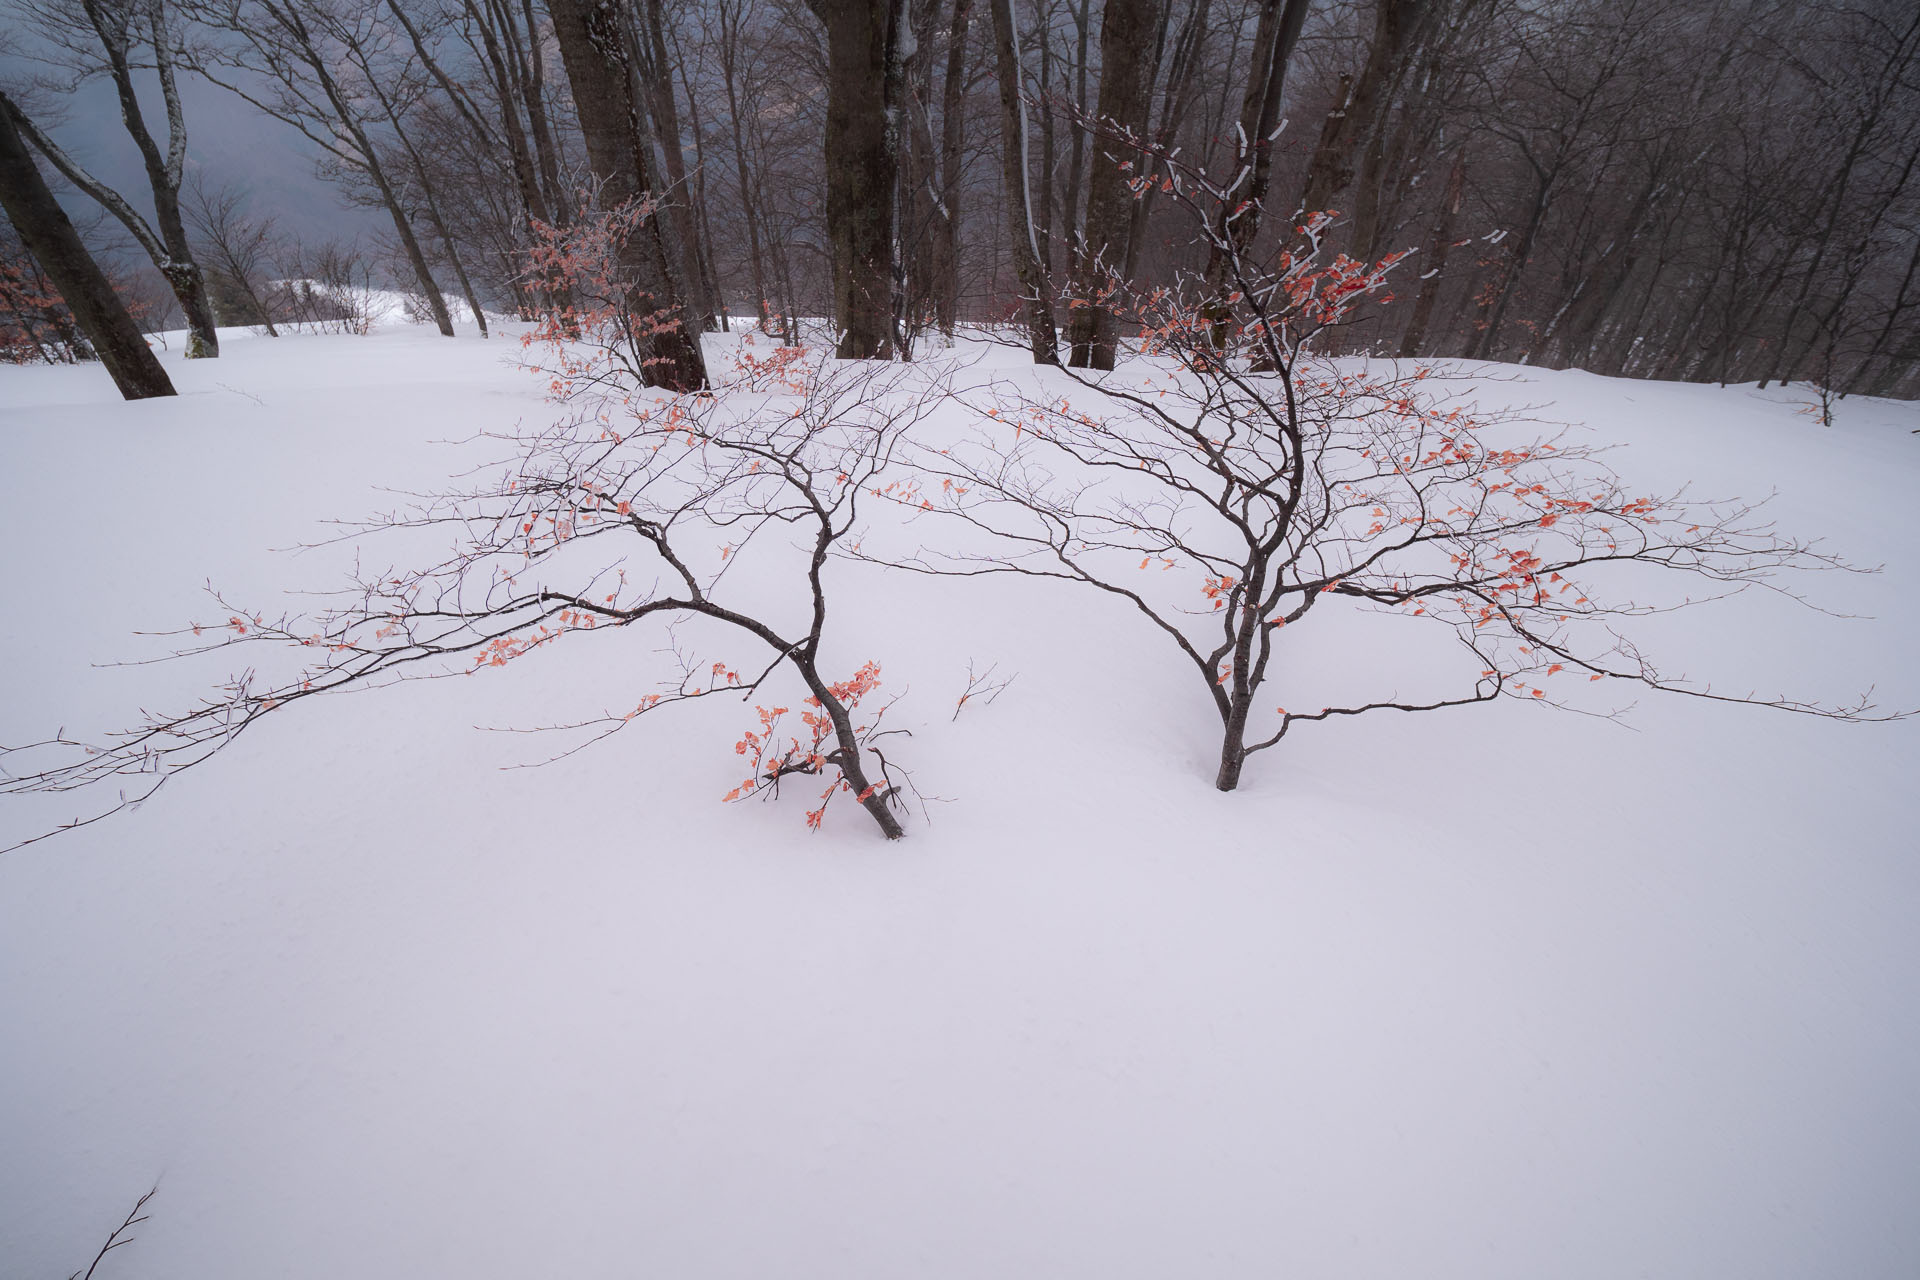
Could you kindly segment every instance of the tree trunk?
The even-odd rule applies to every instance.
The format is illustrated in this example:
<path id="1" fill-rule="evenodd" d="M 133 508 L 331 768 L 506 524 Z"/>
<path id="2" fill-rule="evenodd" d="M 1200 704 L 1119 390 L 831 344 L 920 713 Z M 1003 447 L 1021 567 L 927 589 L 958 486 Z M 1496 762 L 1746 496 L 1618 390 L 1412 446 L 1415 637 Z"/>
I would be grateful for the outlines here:
<path id="1" fill-rule="evenodd" d="M 608 0 L 548 0 L 553 29 L 570 82 L 593 177 L 599 185 L 601 198 L 610 207 L 651 197 L 646 182 L 646 140 L 620 26 L 619 13 Z M 707 375 L 695 325 L 688 316 L 660 219 L 649 215 L 620 249 L 621 265 L 627 276 L 627 305 L 634 314 L 658 319 L 647 338 L 642 377 L 645 384 L 685 392 L 707 386 Z"/>
<path id="2" fill-rule="evenodd" d="M 763 332 L 770 332 L 768 275 L 763 261 L 762 238 L 754 188 L 749 175 L 743 122 L 737 88 L 739 29 L 737 12 L 722 12 L 723 25 L 720 55 L 731 129 L 741 208 L 748 238 L 750 275 L 759 326 Z"/>
<path id="3" fill-rule="evenodd" d="M 155 263 L 180 302 L 189 330 L 187 358 L 216 358 L 219 353 L 218 337 L 203 274 L 192 254 L 180 209 L 179 188 L 184 174 L 185 126 L 175 80 L 171 44 L 165 23 L 166 0 L 156 0 L 150 11 L 153 52 L 169 126 L 169 153 L 163 157 L 147 126 L 135 92 L 125 43 L 106 41 L 110 70 L 119 100 L 124 125 L 139 150 L 154 202 L 157 227 L 166 255 Z M 97 5 L 88 2 L 86 8 L 105 41 Z"/>
<path id="4" fill-rule="evenodd" d="M 1080 238 L 1088 133 L 1081 120 L 1092 111 L 1088 95 L 1088 69 L 1091 20 L 1090 0 L 1079 0 L 1078 8 L 1069 12 L 1075 24 L 1076 39 L 1073 106 L 1077 115 L 1070 131 L 1070 150 L 1067 182 L 1063 203 L 1064 223 L 1061 233 L 1067 243 L 1070 262 L 1074 260 Z"/>
<path id="5" fill-rule="evenodd" d="M 517 91 L 491 22 L 484 16 L 475 0 L 467 0 L 466 9 L 480 35 L 499 108 L 501 125 L 516 183 L 528 221 L 552 224 L 555 219 L 548 206 L 516 104 Z M 408 29 L 418 47 L 425 47 L 409 23 Z M 397 0 L 393 0 L 395 11 L 404 19 Z"/>
<path id="6" fill-rule="evenodd" d="M 1420 260 L 1426 267 L 1408 326 L 1402 338 L 1399 352 L 1400 358 L 1413 358 L 1423 355 L 1428 330 L 1439 292 L 1445 283 L 1444 270 L 1454 239 L 1454 226 L 1463 200 L 1467 159 L 1466 148 L 1462 146 L 1456 150 L 1440 205 L 1434 216 L 1426 252 Z"/>
<path id="7" fill-rule="evenodd" d="M 1027 122 L 1017 28 L 1012 11 L 1012 0 L 990 0 L 1002 114 L 1002 150 L 1014 265 L 1033 359 L 1036 364 L 1058 365 L 1057 338 L 1051 310 L 1050 288 L 1041 268 L 1027 158 Z"/>
<path id="8" fill-rule="evenodd" d="M 1039 239 L 1041 269 L 1046 278 L 1053 279 L 1053 247 L 1055 207 L 1055 172 L 1057 153 L 1052 77 L 1051 0 L 1042 0 L 1039 18 L 1040 89 L 1041 162 L 1036 231 Z"/>
<path id="9" fill-rule="evenodd" d="M 1308 0 L 1267 0 L 1262 1 L 1240 121 L 1234 178 L 1245 182 L 1235 187 L 1233 205 L 1221 210 L 1207 269 L 1208 287 L 1216 300 L 1210 307 L 1217 347 L 1224 345 L 1227 308 L 1221 300 L 1232 290 L 1229 276 L 1258 235 L 1271 175 L 1273 137 L 1278 125 L 1286 67 L 1304 21 Z"/>
<path id="10" fill-rule="evenodd" d="M 1178 136 L 1197 92 L 1206 80 L 1198 65 L 1210 14 L 1210 0 L 1192 0 L 1177 32 L 1167 70 L 1161 115 L 1153 122 L 1152 142 L 1157 151 L 1170 148 Z M 1129 278 L 1136 274 L 1138 260 L 1145 244 L 1153 205 L 1161 188 L 1152 181 L 1134 202 L 1130 220 L 1126 269 Z M 1162 44 L 1171 10 L 1170 6 L 1163 12 L 1159 25 Z M 1156 160 L 1144 175 L 1151 178 L 1162 174 L 1163 168 Z M 1159 79 L 1157 58 L 1153 80 Z"/>
<path id="11" fill-rule="evenodd" d="M 525 26 L 526 48 L 522 49 L 517 28 L 505 0 L 500 0 L 504 33 L 508 36 L 516 70 L 515 80 L 525 109 L 536 160 L 546 192 L 546 200 L 557 222 L 566 223 L 572 218 L 572 198 L 561 172 L 560 148 L 555 142 L 546 104 L 544 81 L 545 58 L 541 45 L 541 29 L 536 17 L 533 0 L 521 0 L 521 16 Z"/>
<path id="12" fill-rule="evenodd" d="M 106 367 L 123 397 L 128 400 L 176 394 L 169 378 L 38 171 L 16 123 L 17 107 L 0 93 L 0 203 L 29 253 L 38 261 Z"/>
<path id="13" fill-rule="evenodd" d="M 1221 757 L 1215 784 L 1217 791 L 1228 792 L 1236 790 L 1240 782 L 1246 759 L 1244 739 L 1245 729 L 1245 712 L 1242 708 L 1238 713 L 1237 733 L 1235 722 L 1230 720 L 1224 730 Z"/>
<path id="14" fill-rule="evenodd" d="M 903 0 L 808 0 L 809 7 L 826 26 L 829 76 L 825 136 L 826 219 L 831 250 L 837 354 L 842 359 L 891 358 L 894 352 L 895 200 L 898 164 L 898 106 L 902 77 L 900 46 Z"/>
<path id="15" fill-rule="evenodd" d="M 715 327 L 717 308 L 707 286 L 698 223 L 694 214 L 681 137 L 681 129 L 660 9 L 660 0 L 643 0 L 645 27 L 632 33 L 638 45 L 635 68 L 646 91 L 665 170 L 664 199 L 675 233 L 681 244 L 682 273 L 689 311 L 697 320 L 701 332 Z"/>
<path id="16" fill-rule="evenodd" d="M 1379 0 L 1367 61 L 1347 92 L 1341 93 L 1310 163 L 1298 210 L 1303 213 L 1324 212 L 1354 180 L 1358 152 L 1377 134 L 1377 124 L 1390 96 L 1387 92 L 1404 56 L 1420 0 Z"/>
<path id="17" fill-rule="evenodd" d="M 146 122 L 133 82 L 129 59 L 131 10 L 108 10 L 92 0 L 82 0 L 82 9 L 99 42 L 119 100 L 123 125 L 141 156 L 155 208 L 157 231 L 120 195 L 83 169 L 16 107 L 16 128 L 73 184 L 121 222 L 147 254 L 177 299 L 189 327 L 188 358 L 210 358 L 218 356 L 218 335 L 203 276 L 191 252 L 180 211 L 179 189 L 184 173 L 186 134 L 173 68 L 171 42 L 165 23 L 165 5 L 157 0 L 149 11 L 150 32 L 169 125 L 168 147 L 164 157 Z"/>
<path id="18" fill-rule="evenodd" d="M 1492 359 L 1499 351 L 1499 333 L 1517 285 L 1529 262 L 1541 227 L 1552 201 L 1552 177 L 1542 177 L 1525 228 L 1514 249 L 1503 257 L 1496 278 L 1498 282 L 1492 307 L 1484 329 L 1472 345 L 1469 358 L 1479 360 Z"/>
<path id="19" fill-rule="evenodd" d="M 1139 166 L 1139 157 L 1128 155 L 1124 144 L 1094 139 L 1089 175 L 1085 227 L 1075 259 L 1071 365 L 1111 371 L 1116 359 L 1117 333 L 1113 313 L 1101 298 L 1111 284 L 1111 274 L 1125 267 L 1133 195 L 1127 173 Z M 1101 44 L 1102 70 L 1096 115 L 1103 129 L 1122 128 L 1144 137 L 1151 87 L 1146 72 L 1159 0 L 1107 0 L 1102 17 Z"/>
<path id="20" fill-rule="evenodd" d="M 959 270 L 960 204 L 965 114 L 966 51 L 973 0 L 956 0 L 948 38 L 949 51 L 942 84 L 942 133 L 940 147 L 940 180 L 941 194 L 939 312 L 938 323 L 950 340 L 957 324 L 959 296 Z"/>

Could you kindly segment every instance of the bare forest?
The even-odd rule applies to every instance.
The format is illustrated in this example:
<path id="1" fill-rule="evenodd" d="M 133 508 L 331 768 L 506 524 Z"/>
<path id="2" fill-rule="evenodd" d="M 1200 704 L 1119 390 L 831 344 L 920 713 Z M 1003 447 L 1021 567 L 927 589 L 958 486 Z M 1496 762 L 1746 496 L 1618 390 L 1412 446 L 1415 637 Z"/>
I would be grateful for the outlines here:
<path id="1" fill-rule="evenodd" d="M 1296 247 L 1310 215 L 1326 215 L 1322 247 L 1369 264 L 1401 254 L 1388 291 L 1315 339 L 1321 352 L 1499 360 L 1661 379 L 1814 383 L 1828 394 L 1920 394 L 1920 17 L 1906 4 L 1778 1 L 1208 0 L 807 0 L 11 0 L 8 112 L 52 179 L 91 198 L 107 228 L 144 251 L 112 264 L 152 328 L 185 322 L 194 354 L 217 354 L 214 323 L 343 320 L 287 281 L 377 279 L 415 295 L 420 317 L 453 334 L 452 314 L 537 316 L 544 308 L 529 253 L 587 211 L 645 195 L 660 207 L 628 255 L 638 285 L 676 322 L 658 333 L 660 385 L 697 385 L 700 354 L 680 333 L 753 326 L 793 341 L 803 318 L 828 318 L 839 355 L 907 357 L 965 325 L 1012 325 L 1030 335 L 1039 361 L 1112 366 L 1116 344 L 1136 337 L 1095 294 L 1218 267 L 1218 253 L 1167 200 L 1165 156 L 1233 191 L 1251 210 L 1234 224 L 1235 251 L 1269 260 Z M 247 197 L 247 174 L 201 171 L 177 83 L 200 76 L 283 123 L 348 200 L 380 211 L 384 232 L 373 245 L 293 245 Z M 89 79 L 112 83 L 146 167 L 147 190 L 112 191 L 62 147 L 60 94 Z M 15 359 L 62 359 L 86 353 L 30 257 L 10 242 L 0 312 Z"/>

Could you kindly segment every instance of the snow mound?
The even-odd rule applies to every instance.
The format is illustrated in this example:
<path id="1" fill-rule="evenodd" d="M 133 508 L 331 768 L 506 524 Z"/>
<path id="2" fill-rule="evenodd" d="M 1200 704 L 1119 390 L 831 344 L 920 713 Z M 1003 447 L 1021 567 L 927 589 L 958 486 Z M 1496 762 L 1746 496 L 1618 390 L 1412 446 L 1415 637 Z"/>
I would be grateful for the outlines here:
<path id="1" fill-rule="evenodd" d="M 834 666 L 880 662 L 931 817 L 889 847 L 850 805 L 810 835 L 794 800 L 722 806 L 752 705 L 703 700 L 544 769 L 542 742 L 495 731 L 590 717 L 654 687 L 660 636 L 588 635 L 483 678 L 431 681 L 291 708 L 130 815 L 0 858 L 0 1253 L 19 1276 L 67 1275 L 157 1180 L 151 1218 L 101 1275 L 810 1276 L 1889 1277 L 1918 1271 L 1920 887 L 1910 804 L 1920 724 L 1857 726 L 1677 699 L 1646 699 L 1627 727 L 1518 705 L 1329 726 L 1261 759 L 1240 794 L 1213 792 L 1207 709 L 1125 607 L 1019 580 L 956 583 L 835 565 Z M 217 666 L 108 666 L 166 651 L 153 633 L 205 614 L 203 583 L 266 606 L 338 585 L 354 554 L 325 522 L 385 509 L 490 455 L 474 435 L 553 414 L 507 341 L 448 340 L 409 324 L 394 293 L 372 338 L 314 335 L 236 344 L 214 362 L 164 357 L 181 396 L 123 405 L 98 368 L 0 368 L 0 491 L 14 531 L 0 641 L 0 741 L 102 730 L 205 689 Z M 1509 369 L 1484 392 L 1586 424 L 1632 478 L 1777 498 L 1779 523 L 1885 571 L 1803 584 L 1836 617 L 1760 596 L 1649 620 L 1648 644 L 1731 687 L 1920 706 L 1915 406 L 1847 400 L 1829 431 L 1804 417 L 1799 395 Z M 1299 639 L 1303 670 L 1351 671 L 1378 656 L 1340 628 Z M 1019 676 L 998 700 L 953 714 L 970 663 Z"/>

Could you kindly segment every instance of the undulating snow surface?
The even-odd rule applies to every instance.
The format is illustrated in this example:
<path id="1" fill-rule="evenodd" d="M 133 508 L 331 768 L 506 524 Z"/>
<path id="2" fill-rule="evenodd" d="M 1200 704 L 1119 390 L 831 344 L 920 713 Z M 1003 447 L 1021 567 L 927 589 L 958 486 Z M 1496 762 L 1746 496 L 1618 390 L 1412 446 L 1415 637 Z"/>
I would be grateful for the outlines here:
<path id="1" fill-rule="evenodd" d="M 151 1221 L 97 1275 L 115 1277 L 1384 1277 L 1893 1277 L 1920 1274 L 1920 857 L 1912 803 L 1920 724 L 1856 725 L 1645 695 L 1629 725 L 1516 704 L 1302 727 L 1230 796 L 1210 790 L 1216 728 L 1191 672 L 1120 606 L 1042 583 L 932 581 L 838 565 L 830 666 L 879 661 L 933 818 L 890 847 L 845 803 L 809 834 L 805 797 L 723 806 L 752 707 L 717 701 L 669 709 L 588 752 L 539 770 L 543 741 L 475 728 L 575 720 L 653 689 L 658 633 L 585 634 L 478 679 L 423 682 L 291 707 L 134 813 L 0 858 L 0 1273 L 55 1278 L 83 1266 L 139 1194 L 158 1181 Z M 553 413 L 506 342 L 399 327 L 372 336 L 233 341 L 216 363 L 166 358 L 179 398 L 123 405 L 99 368 L 0 368 L 0 507 L 9 530 L 0 611 L 0 741 L 101 732 L 194 697 L 231 665 L 98 666 L 167 651 L 150 632 L 208 616 L 203 583 L 270 610 L 340 582 L 350 549 L 284 552 L 492 453 L 456 440 Z M 1912 405 L 1845 401 L 1830 431 L 1795 411 L 1803 396 L 1526 371 L 1489 390 L 1626 444 L 1612 462 L 1651 491 L 1692 479 L 1705 493 L 1778 494 L 1777 521 L 1885 572 L 1800 583 L 1836 619 L 1765 594 L 1655 619 L 1635 631 L 1674 666 L 1727 687 L 1841 700 L 1876 682 L 1884 707 L 1920 707 L 1919 413 Z M 1371 632 L 1362 615 L 1289 631 L 1289 689 L 1368 676 Z M 969 662 L 1019 674 L 1002 698 L 949 720 Z M 73 799 L 0 811 L 0 836 L 88 807 Z"/>

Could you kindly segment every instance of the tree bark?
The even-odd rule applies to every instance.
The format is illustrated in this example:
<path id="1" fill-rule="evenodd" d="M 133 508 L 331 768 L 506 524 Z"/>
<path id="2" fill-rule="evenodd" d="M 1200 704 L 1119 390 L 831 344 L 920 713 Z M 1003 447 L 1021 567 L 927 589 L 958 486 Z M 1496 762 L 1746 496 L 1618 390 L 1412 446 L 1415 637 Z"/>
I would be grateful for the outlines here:
<path id="1" fill-rule="evenodd" d="M 682 272 L 689 312 L 698 320 L 701 332 L 714 327 L 718 311 L 702 269 L 704 254 L 692 203 L 667 44 L 662 24 L 660 0 L 643 0 L 644 27 L 633 31 L 639 52 L 634 64 L 646 93 L 665 170 L 665 190 L 661 193 L 681 248 Z"/>
<path id="2" fill-rule="evenodd" d="M 1230 291 L 1229 272 L 1236 261 L 1250 250 L 1259 231 L 1271 177 L 1273 136 L 1278 127 L 1286 69 L 1309 6 L 1305 0 L 1262 0 L 1237 138 L 1235 181 L 1233 204 L 1221 210 L 1207 269 L 1208 290 L 1219 300 Z M 1227 308 L 1218 300 L 1212 306 L 1216 348 L 1224 344 Z"/>
<path id="3" fill-rule="evenodd" d="M 1050 287 L 1044 273 L 1037 238 L 1027 156 L 1028 148 L 1026 109 L 1017 27 L 1012 11 L 1012 0 L 990 0 L 1002 114 L 1002 153 L 1010 221 L 1013 258 L 1032 355 L 1036 364 L 1058 365 L 1057 338 L 1051 310 Z"/>
<path id="4" fill-rule="evenodd" d="M 1309 214 L 1328 211 L 1331 202 L 1354 182 L 1357 154 L 1373 139 L 1389 96 L 1386 92 L 1395 77 L 1413 29 L 1420 0 L 1379 0 L 1367 60 L 1349 89 L 1339 96 L 1311 161 L 1298 212 Z"/>
<path id="5" fill-rule="evenodd" d="M 898 172 L 898 105 L 903 77 L 900 52 L 903 0 L 808 0 L 809 8 L 826 26 L 829 76 L 825 136 L 826 219 L 831 252 L 838 357 L 845 359 L 891 358 L 894 352 L 895 202 Z"/>
<path id="6" fill-rule="evenodd" d="M 940 147 L 940 182 L 941 198 L 940 239 L 939 326 L 951 340 L 957 321 L 959 297 L 959 258 L 961 177 L 965 120 L 966 54 L 973 0 L 956 0 L 948 36 L 948 56 L 942 84 L 942 131 Z"/>
<path id="7" fill-rule="evenodd" d="M 741 16 L 739 10 L 723 8 L 720 14 L 721 30 L 720 59 L 727 99 L 741 209 L 748 237 L 750 275 L 759 327 L 764 332 L 770 332 L 770 297 L 767 272 L 763 260 L 762 239 L 754 185 L 750 179 L 741 106 L 737 87 Z"/>
<path id="8" fill-rule="evenodd" d="M 1072 366 L 1111 371 L 1116 362 L 1117 334 L 1113 312 L 1101 297 L 1110 285 L 1110 273 L 1124 268 L 1133 194 L 1127 176 L 1140 163 L 1119 144 L 1093 139 L 1084 231 L 1077 249 L 1074 274 L 1074 311 L 1070 326 Z M 1107 0 L 1103 13 L 1100 48 L 1103 62 L 1096 115 L 1103 129 L 1123 128 L 1144 137 L 1151 87 L 1146 72 L 1159 0 Z"/>
<path id="9" fill-rule="evenodd" d="M 18 108 L 0 93 L 0 203 L 28 251 L 39 262 L 124 396 L 128 400 L 176 394 L 169 378 L 43 179 L 18 129 Z"/>
<path id="10" fill-rule="evenodd" d="M 620 14 L 611 0 L 548 0 L 553 27 L 571 87 L 591 170 L 608 207 L 652 197 L 646 181 L 646 137 L 621 28 Z M 707 374 L 696 328 L 687 313 L 660 218 L 649 215 L 620 248 L 621 266 L 627 274 L 628 306 L 637 315 L 656 319 L 647 338 L 642 377 L 646 384 L 685 392 L 707 386 Z"/>
<path id="11" fill-rule="evenodd" d="M 126 131 L 139 152 L 154 202 L 157 231 L 121 196 L 87 172 L 21 113 L 16 125 L 61 174 L 120 221 L 148 255 L 179 302 L 189 330 L 186 354 L 190 358 L 211 358 L 219 356 L 215 320 L 202 273 L 192 254 L 180 209 L 179 192 L 184 174 L 186 131 L 177 88 L 163 0 L 156 0 L 149 13 L 149 32 L 169 126 L 168 145 L 164 155 L 149 129 L 133 84 L 130 57 L 132 10 L 108 11 L 95 0 L 82 0 L 82 9 L 105 55 Z"/>
<path id="12" fill-rule="evenodd" d="M 1402 338 L 1398 354 L 1403 358 L 1422 356 L 1432 315 L 1439 293 L 1445 282 L 1444 269 L 1453 243 L 1455 222 L 1463 201 L 1467 159 L 1466 149 L 1462 146 L 1456 150 L 1440 206 L 1435 213 L 1425 254 L 1419 259 L 1426 267 L 1407 328 Z"/>

